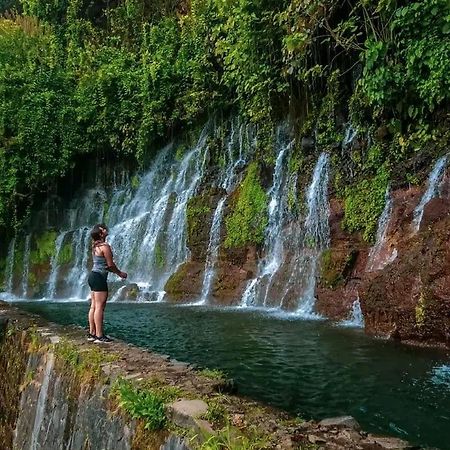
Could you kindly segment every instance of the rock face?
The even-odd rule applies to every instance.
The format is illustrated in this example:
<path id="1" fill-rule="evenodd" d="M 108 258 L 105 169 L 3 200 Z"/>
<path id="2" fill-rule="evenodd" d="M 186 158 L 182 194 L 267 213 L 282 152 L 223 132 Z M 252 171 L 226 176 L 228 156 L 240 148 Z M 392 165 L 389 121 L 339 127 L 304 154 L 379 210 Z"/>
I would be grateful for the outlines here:
<path id="1" fill-rule="evenodd" d="M 384 237 L 375 248 L 363 240 L 359 233 L 349 233 L 343 230 L 344 212 L 342 202 L 335 198 L 330 199 L 330 225 L 331 247 L 322 253 L 316 288 L 316 311 L 329 319 L 336 321 L 348 319 L 354 302 L 359 299 L 365 320 L 365 328 L 368 333 L 409 341 L 421 342 L 433 345 L 449 345 L 450 333 L 450 296 L 447 292 L 450 280 L 450 255 L 449 251 L 450 201 L 446 194 L 450 187 L 447 177 L 441 187 L 441 197 L 432 198 L 425 206 L 418 231 L 413 225 L 416 210 L 425 188 L 398 189 L 391 192 L 391 203 Z M 189 261 L 183 264 L 167 283 L 168 299 L 174 301 L 197 301 L 201 293 L 213 214 L 223 193 L 219 190 L 206 190 L 195 199 L 193 213 L 188 219 L 188 244 L 191 254 Z M 239 302 L 248 280 L 254 276 L 260 256 L 257 248 L 226 249 L 223 244 L 226 237 L 225 225 L 223 220 L 220 239 L 220 246 L 209 300 L 209 304 L 231 305 Z M 283 284 L 283 274 L 276 274 L 280 279 L 278 284 Z"/>
<path id="2" fill-rule="evenodd" d="M 181 265 L 178 269 L 169 279 L 165 287 L 167 300 L 174 302 L 181 302 L 198 301 L 202 291 L 206 260 L 214 211 L 225 192 L 221 189 L 208 189 L 191 199 L 188 205 L 188 237 L 187 242 L 190 252 L 190 259 Z M 256 271 L 257 259 L 256 249 L 253 245 L 237 249 L 228 249 L 220 244 L 217 262 L 215 266 L 215 273 L 211 289 L 209 303 L 214 304 L 226 305 L 237 304 L 242 294 L 246 283 Z M 226 235 L 225 224 L 223 219 L 220 231 L 220 241 L 222 245 Z M 224 218 L 227 216 L 229 205 L 225 204 Z"/>

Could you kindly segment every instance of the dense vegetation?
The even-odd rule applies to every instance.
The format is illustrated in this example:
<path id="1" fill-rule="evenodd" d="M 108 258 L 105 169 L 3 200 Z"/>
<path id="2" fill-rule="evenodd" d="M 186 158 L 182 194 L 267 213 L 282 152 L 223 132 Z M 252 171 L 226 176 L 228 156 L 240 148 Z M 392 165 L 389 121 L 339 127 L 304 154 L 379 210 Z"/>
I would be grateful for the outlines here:
<path id="1" fill-rule="evenodd" d="M 273 125 L 288 113 L 297 125 L 298 138 L 316 135 L 316 150 L 329 149 L 336 167 L 335 190 L 346 202 L 346 224 L 350 230 L 364 229 L 368 239 L 373 232 L 372 223 L 379 213 L 385 188 L 394 168 L 406 161 L 417 161 L 394 174 L 400 182 L 415 182 L 417 167 L 448 144 L 448 127 L 444 126 L 450 98 L 450 9 L 448 0 L 117 0 L 110 1 L 64 0 L 9 0 L 0 2 L 0 98 L 0 230 L 7 231 L 21 225 L 37 192 L 45 192 L 72 168 L 80 155 L 114 154 L 120 158 L 132 158 L 144 165 L 151 157 L 156 144 L 183 128 L 201 122 L 209 113 L 234 111 L 257 125 L 260 136 L 258 157 L 266 163 Z M 347 121 L 357 129 L 362 145 L 348 149 L 339 147 Z"/>

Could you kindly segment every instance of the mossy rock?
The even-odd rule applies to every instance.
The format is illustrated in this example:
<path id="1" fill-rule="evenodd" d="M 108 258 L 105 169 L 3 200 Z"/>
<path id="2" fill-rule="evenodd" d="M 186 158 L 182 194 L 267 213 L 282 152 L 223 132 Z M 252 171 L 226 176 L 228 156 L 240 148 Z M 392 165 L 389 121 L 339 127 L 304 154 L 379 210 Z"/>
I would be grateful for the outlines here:
<path id="1" fill-rule="evenodd" d="M 34 248 L 30 254 L 30 260 L 31 264 L 36 265 L 40 265 L 50 263 L 51 259 L 54 255 L 56 250 L 55 242 L 57 237 L 57 231 L 47 231 L 42 234 L 36 238 Z"/>
<path id="2" fill-rule="evenodd" d="M 355 249 L 349 249 L 339 250 L 327 249 L 322 253 L 321 262 L 320 284 L 325 288 L 334 289 L 346 282 L 354 267 L 358 255 L 358 251 Z"/>

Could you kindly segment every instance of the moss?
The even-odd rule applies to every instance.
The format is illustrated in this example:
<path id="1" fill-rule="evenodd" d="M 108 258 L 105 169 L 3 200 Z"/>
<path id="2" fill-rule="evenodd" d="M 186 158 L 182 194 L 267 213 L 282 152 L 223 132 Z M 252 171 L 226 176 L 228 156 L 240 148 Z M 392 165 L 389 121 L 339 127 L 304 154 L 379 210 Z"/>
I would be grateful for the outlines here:
<path id="1" fill-rule="evenodd" d="M 376 232 L 378 219 L 385 205 L 385 193 L 389 178 L 388 174 L 382 166 L 375 177 L 363 179 L 355 185 L 345 188 L 344 211 L 344 218 L 343 225 L 349 232 L 362 231 L 364 239 L 369 242 L 373 241 Z"/>
<path id="2" fill-rule="evenodd" d="M 210 369 L 206 368 L 199 371 L 199 375 L 206 377 L 206 378 L 220 381 L 224 381 L 227 378 L 225 374 L 222 370 L 216 369 Z"/>
<path id="3" fill-rule="evenodd" d="M 193 242 L 195 237 L 199 229 L 205 222 L 208 216 L 211 212 L 211 208 L 208 201 L 209 200 L 208 193 L 203 193 L 202 195 L 198 195 L 193 197 L 188 201 L 187 208 L 187 224 L 188 242 Z"/>
<path id="4" fill-rule="evenodd" d="M 50 262 L 56 250 L 55 242 L 57 235 L 56 231 L 46 231 L 41 235 L 37 237 L 35 242 L 36 246 L 34 250 L 30 252 L 30 260 L 32 264 L 38 265 L 48 263 Z"/>
<path id="5" fill-rule="evenodd" d="M 63 245 L 58 255 L 58 259 L 57 264 L 60 265 L 67 264 L 71 262 L 73 254 L 72 244 L 70 242 Z"/>
<path id="6" fill-rule="evenodd" d="M 355 249 L 348 252 L 342 253 L 333 252 L 333 249 L 327 249 L 322 253 L 321 260 L 321 267 L 320 282 L 324 287 L 332 289 L 336 288 L 345 282 L 353 269 L 358 253 Z"/>
<path id="7" fill-rule="evenodd" d="M 181 288 L 181 284 L 187 275 L 187 263 L 185 263 L 180 266 L 176 272 L 171 275 L 166 284 L 164 288 L 166 292 L 176 297 L 182 297 L 184 293 Z"/>
<path id="8" fill-rule="evenodd" d="M 161 269 L 164 267 L 165 263 L 165 256 L 163 248 L 160 241 L 159 240 L 156 244 L 155 249 L 155 263 L 157 268 Z"/>
<path id="9" fill-rule="evenodd" d="M 226 219 L 226 233 L 225 248 L 238 247 L 242 247 L 248 244 L 261 244 L 264 239 L 264 235 L 268 219 L 267 214 L 268 208 L 267 199 L 267 195 L 261 186 L 258 172 L 259 168 L 257 163 L 254 162 L 249 165 L 246 176 L 238 190 L 237 197 L 231 213 Z"/>
<path id="10" fill-rule="evenodd" d="M 104 223 L 108 223 L 109 221 L 109 217 L 110 205 L 108 202 L 104 202 L 103 209 L 103 213 L 102 220 Z"/>
<path id="11" fill-rule="evenodd" d="M 139 176 L 135 175 L 131 178 L 131 185 L 132 189 L 136 190 L 138 189 L 140 184 L 140 180 Z"/>
<path id="12" fill-rule="evenodd" d="M 1 410 L 0 419 L 0 434 L 1 442 L 0 447 L 6 449 L 13 449 L 14 432 L 16 423 L 20 408 L 20 397 L 21 393 L 20 388 L 29 377 L 26 374 L 28 355 L 26 349 L 28 343 L 24 337 L 14 325 L 9 325 L 4 334 L 0 334 L 0 372 L 2 375 L 2 381 L 0 385 Z"/>
<path id="13" fill-rule="evenodd" d="M 422 328 L 423 327 L 425 323 L 426 309 L 426 300 L 424 295 L 422 291 L 421 293 L 418 302 L 415 308 L 415 321 L 418 328 Z"/>
<path id="14" fill-rule="evenodd" d="M 101 373 L 101 365 L 104 363 L 112 362 L 116 360 L 117 356 L 113 354 L 105 352 L 97 347 L 93 347 L 85 350 L 81 350 L 74 344 L 65 339 L 54 346 L 54 351 L 61 370 L 65 370 L 75 374 L 81 381 L 86 382 L 99 377 Z"/>

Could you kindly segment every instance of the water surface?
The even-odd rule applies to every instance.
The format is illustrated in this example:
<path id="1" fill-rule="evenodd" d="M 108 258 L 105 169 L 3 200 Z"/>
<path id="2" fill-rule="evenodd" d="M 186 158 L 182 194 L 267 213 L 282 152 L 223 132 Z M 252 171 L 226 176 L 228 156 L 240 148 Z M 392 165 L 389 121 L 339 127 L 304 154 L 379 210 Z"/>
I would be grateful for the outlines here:
<path id="1" fill-rule="evenodd" d="M 249 310 L 214 309 L 199 307 L 179 307 L 162 304 L 117 304 L 108 304 L 105 320 L 107 333 L 123 340 L 197 365 L 224 370 L 237 381 L 239 392 L 306 418 L 320 419 L 326 417 L 349 414 L 354 416 L 367 431 L 395 435 L 418 444 L 450 449 L 450 360 L 444 352 L 411 347 L 366 337 L 361 331 L 335 327 L 319 321 L 306 321 Z M 85 326 L 88 303 L 34 301 L 16 303 L 22 308 L 59 323 Z"/>

